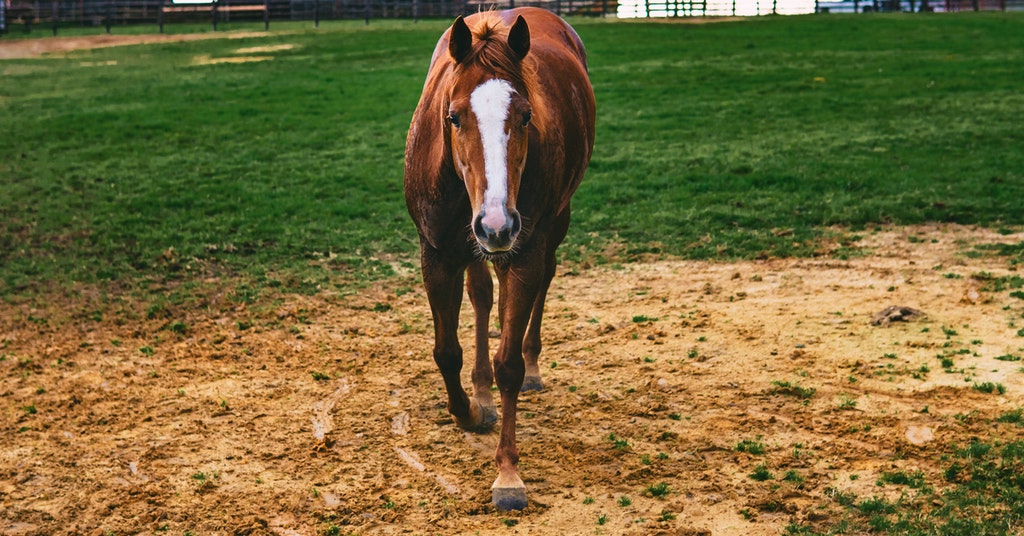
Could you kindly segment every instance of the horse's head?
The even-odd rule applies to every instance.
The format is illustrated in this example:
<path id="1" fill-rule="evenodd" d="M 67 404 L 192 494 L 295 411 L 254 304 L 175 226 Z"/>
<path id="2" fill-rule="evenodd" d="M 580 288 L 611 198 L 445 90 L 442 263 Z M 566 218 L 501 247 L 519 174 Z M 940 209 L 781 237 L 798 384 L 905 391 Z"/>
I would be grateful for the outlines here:
<path id="1" fill-rule="evenodd" d="M 529 129 L 532 113 L 527 87 L 523 79 L 523 59 L 530 49 L 530 36 L 526 21 L 520 16 L 504 36 L 492 24 L 486 24 L 474 34 L 460 16 L 452 26 L 449 38 L 449 52 L 455 63 L 454 72 L 447 99 L 448 107 L 443 110 L 455 169 L 466 185 L 473 212 L 472 231 L 484 255 L 499 255 L 512 251 L 522 226 L 521 216 L 515 207 L 521 178 L 526 162 Z"/>

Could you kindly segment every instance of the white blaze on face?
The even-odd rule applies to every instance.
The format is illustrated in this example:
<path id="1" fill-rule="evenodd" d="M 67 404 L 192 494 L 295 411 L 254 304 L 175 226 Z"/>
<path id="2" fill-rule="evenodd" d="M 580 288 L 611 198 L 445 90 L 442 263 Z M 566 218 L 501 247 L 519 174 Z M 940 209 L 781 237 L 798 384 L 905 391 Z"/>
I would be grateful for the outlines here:
<path id="1" fill-rule="evenodd" d="M 493 229 L 501 229 L 505 224 L 507 212 L 505 208 L 507 200 L 507 147 L 509 135 L 505 128 L 514 89 L 509 81 L 497 79 L 491 79 L 478 86 L 471 94 L 470 102 L 472 111 L 476 117 L 483 147 L 485 176 L 487 183 L 481 210 L 484 214 L 483 224 Z"/>

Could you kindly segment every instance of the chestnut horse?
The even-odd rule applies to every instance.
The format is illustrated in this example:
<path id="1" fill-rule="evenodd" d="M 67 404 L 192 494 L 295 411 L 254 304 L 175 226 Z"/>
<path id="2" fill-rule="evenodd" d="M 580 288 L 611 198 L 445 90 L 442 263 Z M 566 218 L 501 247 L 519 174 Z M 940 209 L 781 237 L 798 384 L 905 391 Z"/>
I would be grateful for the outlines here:
<path id="1" fill-rule="evenodd" d="M 460 427 L 473 430 L 490 428 L 498 419 L 491 391 L 495 378 L 502 403 L 500 436 L 495 459 L 499 476 L 492 487 L 492 501 L 501 511 L 527 507 L 525 487 L 517 472 L 516 413 L 519 391 L 542 389 L 537 357 L 541 349 L 540 328 L 546 293 L 555 272 L 555 251 L 567 233 L 570 216 L 570 199 L 584 175 L 594 144 L 595 101 L 587 73 L 585 48 L 574 30 L 556 15 L 536 7 L 484 13 L 458 18 L 438 41 L 408 135 L 405 162 L 406 205 L 419 233 L 423 279 L 432 312 L 435 334 L 433 355 L 448 391 L 448 409 Z M 463 360 L 457 332 L 464 277 L 475 315 L 475 361 L 472 373 L 473 397 L 468 396 L 459 378 Z M 489 316 L 493 301 L 493 284 L 487 262 L 493 265 L 499 285 L 498 309 L 501 336 L 491 367 L 488 348 Z"/>

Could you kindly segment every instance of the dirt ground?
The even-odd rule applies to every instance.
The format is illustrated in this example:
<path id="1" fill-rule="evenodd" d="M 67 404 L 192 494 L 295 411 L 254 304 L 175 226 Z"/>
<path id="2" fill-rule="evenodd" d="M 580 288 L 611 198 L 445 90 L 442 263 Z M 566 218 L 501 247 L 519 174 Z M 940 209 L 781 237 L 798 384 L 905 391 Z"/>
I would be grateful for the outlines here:
<path id="1" fill-rule="evenodd" d="M 0 533 L 11 535 L 76 534 L 778 534 L 792 522 L 828 525 L 840 509 L 832 499 L 837 490 L 867 497 L 905 492 L 874 484 L 883 470 L 924 471 L 929 484 L 942 489 L 943 454 L 974 437 L 992 439 L 1017 433 L 989 419 L 1024 404 L 1024 376 L 1019 363 L 995 358 L 1024 354 L 1024 302 L 1007 290 L 990 290 L 974 275 L 1020 276 L 1005 257 L 966 255 L 981 244 L 1022 242 L 1024 237 L 965 227 L 919 227 L 865 233 L 858 245 L 871 254 L 849 260 L 795 259 L 729 263 L 668 261 L 564 270 L 553 285 L 546 313 L 542 365 L 547 388 L 521 397 L 518 436 L 531 506 L 523 513 L 498 513 L 489 505 L 497 433 L 471 434 L 458 429 L 446 413 L 443 385 L 432 361 L 430 314 L 423 291 L 412 273 L 353 295 L 282 296 L 270 305 L 241 306 L 221 295 L 190 307 L 116 300 L 82 289 L 77 298 L 42 306 L 5 306 L 0 314 Z M 875 327 L 871 318 L 893 304 L 918 309 L 926 316 Z M 463 313 L 463 345 L 471 356 L 471 316 Z M 1003 385 L 1005 394 L 979 392 L 971 386 L 985 381 Z M 764 444 L 761 455 L 735 449 L 743 440 Z M 762 463 L 774 478 L 758 482 L 749 476 Z M 944 370 L 940 355 L 956 361 Z"/>

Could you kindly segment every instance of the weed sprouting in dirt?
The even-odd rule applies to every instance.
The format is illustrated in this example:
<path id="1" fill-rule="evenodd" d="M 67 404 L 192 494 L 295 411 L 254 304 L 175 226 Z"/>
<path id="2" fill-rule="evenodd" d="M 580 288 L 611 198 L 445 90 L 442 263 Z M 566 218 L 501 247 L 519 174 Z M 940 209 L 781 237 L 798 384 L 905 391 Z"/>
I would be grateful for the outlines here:
<path id="1" fill-rule="evenodd" d="M 772 382 L 773 387 L 769 390 L 769 394 L 779 395 L 792 396 L 802 399 L 810 399 L 815 393 L 817 389 L 811 388 L 806 388 L 788 381 L 781 381 L 777 380 Z"/>
<path id="2" fill-rule="evenodd" d="M 769 470 L 765 464 L 758 464 L 755 468 L 753 472 L 748 476 L 755 481 L 761 481 L 761 482 L 774 479 L 774 476 Z"/>
<path id="3" fill-rule="evenodd" d="M 890 472 L 885 470 L 876 482 L 879 487 L 888 484 L 903 485 L 917 489 L 925 486 L 925 474 L 921 471 L 915 471 L 910 473 L 901 470 Z"/>
<path id="4" fill-rule="evenodd" d="M 628 450 L 630 446 L 628 440 L 624 438 L 618 437 L 614 432 L 607 435 L 607 440 L 612 443 L 614 448 L 619 451 L 624 451 Z"/>
<path id="5" fill-rule="evenodd" d="M 766 451 L 765 445 L 759 441 L 755 440 L 744 439 L 737 444 L 734 448 L 735 451 L 740 452 L 745 452 L 754 455 L 763 455 Z M 756 438 L 760 440 L 760 437 Z"/>
<path id="6" fill-rule="evenodd" d="M 671 490 L 670 486 L 666 482 L 662 481 L 654 484 L 649 485 L 645 490 L 646 494 L 652 497 L 662 499 L 666 497 Z"/>
<path id="7" fill-rule="evenodd" d="M 977 382 L 972 385 L 972 389 L 984 393 L 990 394 L 995 393 L 1001 395 L 1006 393 L 1006 387 L 1002 383 L 988 382 L 977 383 Z"/>
<path id="8" fill-rule="evenodd" d="M 1019 407 L 1003 413 L 994 420 L 997 422 L 1017 424 L 1024 424 L 1024 408 L 1019 408 Z"/>

